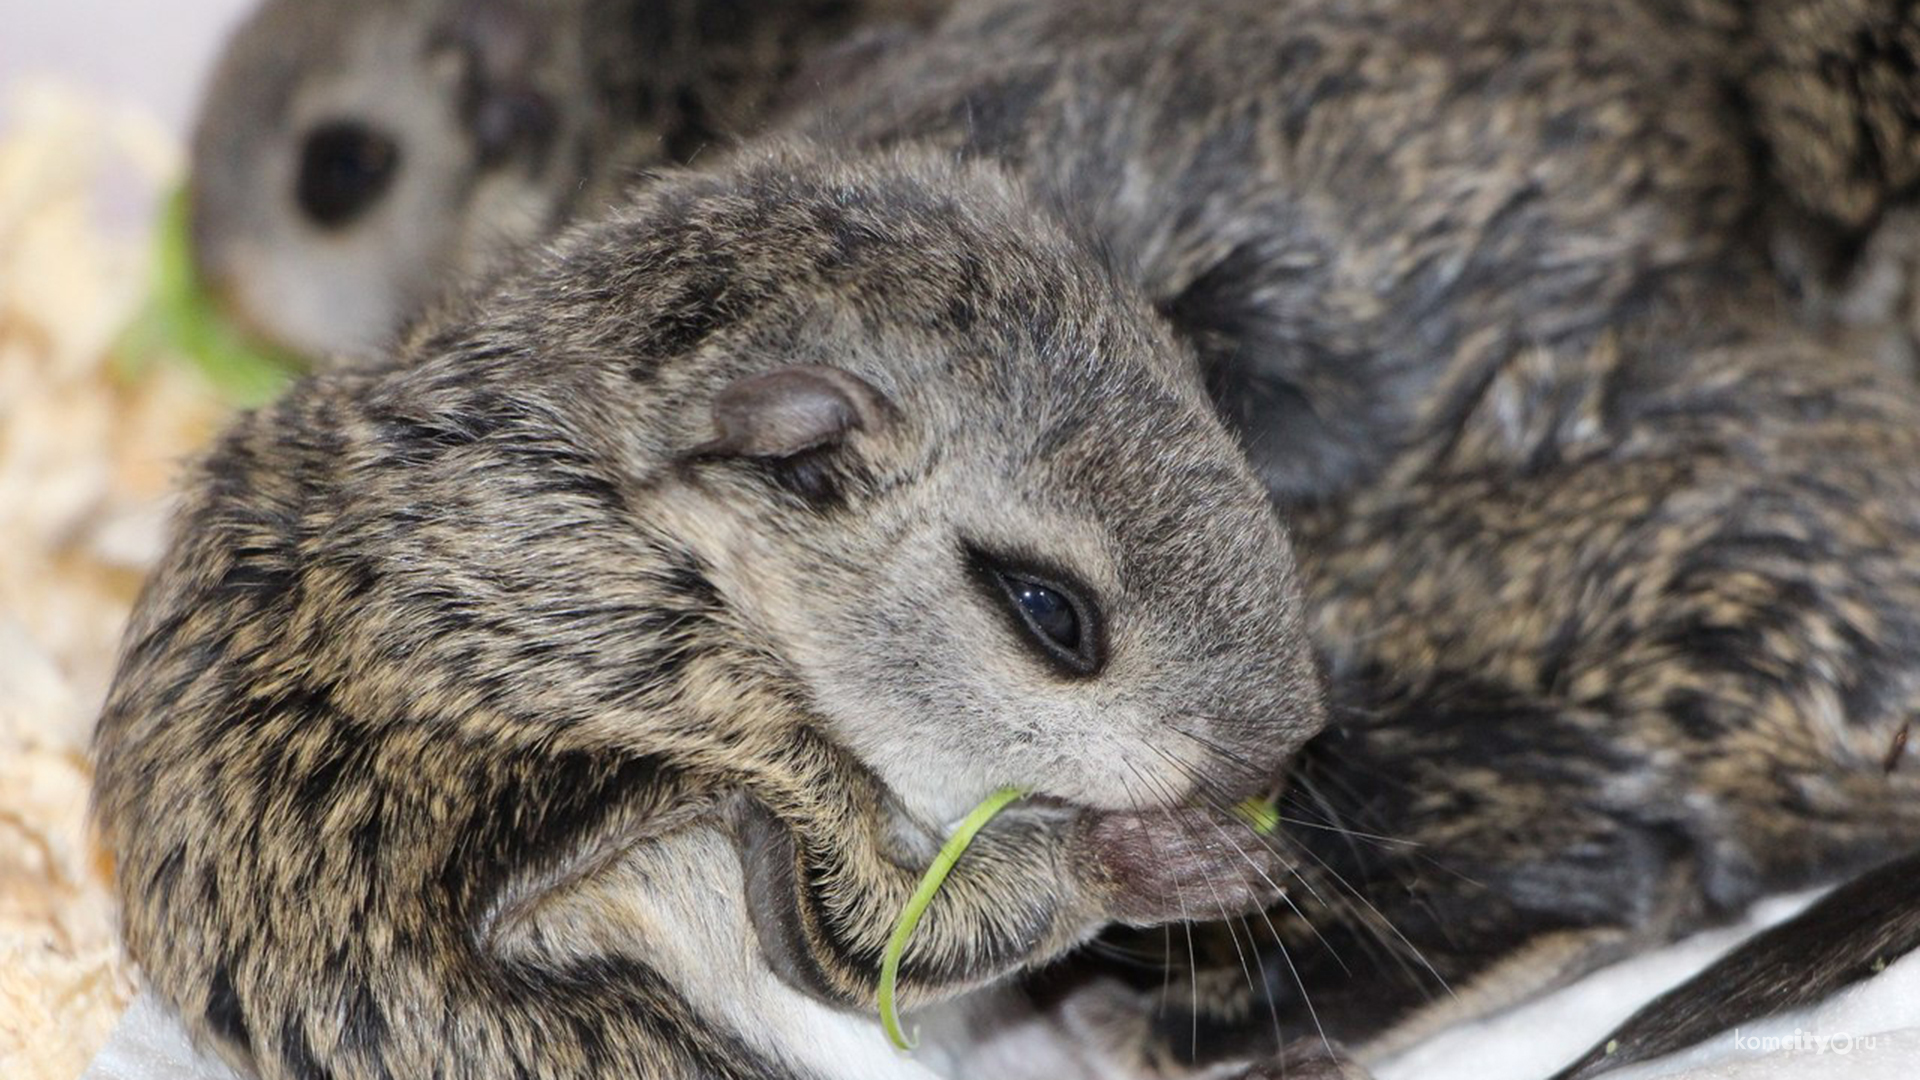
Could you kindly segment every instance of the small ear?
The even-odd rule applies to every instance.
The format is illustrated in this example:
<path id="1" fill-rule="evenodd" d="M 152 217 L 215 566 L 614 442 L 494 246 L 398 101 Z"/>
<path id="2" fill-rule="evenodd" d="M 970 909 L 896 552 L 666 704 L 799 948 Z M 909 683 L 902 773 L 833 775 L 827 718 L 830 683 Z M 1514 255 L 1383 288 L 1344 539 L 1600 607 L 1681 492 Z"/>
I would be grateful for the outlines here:
<path id="1" fill-rule="evenodd" d="M 716 437 L 696 450 L 699 454 L 781 459 L 842 442 L 852 430 L 879 431 L 892 420 L 893 407 L 879 391 L 855 375 L 832 367 L 806 365 L 789 367 L 739 379 L 722 389 L 712 405 Z"/>

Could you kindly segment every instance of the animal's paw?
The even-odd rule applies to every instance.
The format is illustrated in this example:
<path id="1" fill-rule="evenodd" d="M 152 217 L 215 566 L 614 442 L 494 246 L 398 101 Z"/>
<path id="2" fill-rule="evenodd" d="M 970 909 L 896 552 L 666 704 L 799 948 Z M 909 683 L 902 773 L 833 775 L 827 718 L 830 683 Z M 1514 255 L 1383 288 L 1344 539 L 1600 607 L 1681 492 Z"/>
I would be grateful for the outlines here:
<path id="1" fill-rule="evenodd" d="M 1082 823 L 1084 848 L 1103 887 L 1107 916 L 1114 921 L 1139 926 L 1224 918 L 1259 911 L 1280 901 L 1289 872 L 1286 860 L 1244 820 L 1229 814 L 1194 808 L 1089 815 Z"/>

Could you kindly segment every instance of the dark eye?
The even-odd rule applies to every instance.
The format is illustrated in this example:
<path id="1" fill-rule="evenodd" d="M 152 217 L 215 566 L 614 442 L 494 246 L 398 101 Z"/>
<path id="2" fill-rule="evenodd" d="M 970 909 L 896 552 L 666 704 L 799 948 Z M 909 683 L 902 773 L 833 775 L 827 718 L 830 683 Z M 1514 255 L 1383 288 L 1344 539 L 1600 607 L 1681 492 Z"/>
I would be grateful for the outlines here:
<path id="1" fill-rule="evenodd" d="M 1017 630 L 1044 658 L 1072 676 L 1090 676 L 1098 671 L 1102 663 L 1097 612 L 1083 589 L 1062 573 L 1012 563 L 975 552 L 971 559 L 976 575 L 1011 616 Z"/>
<path id="2" fill-rule="evenodd" d="M 302 211 L 316 224 L 329 229 L 344 226 L 378 201 L 390 184 L 399 163 L 398 147 L 390 138 L 354 122 L 333 122 L 310 131 L 302 149 L 295 195 Z"/>
<path id="3" fill-rule="evenodd" d="M 1081 636 L 1077 616 L 1070 602 L 1059 593 L 1043 585 L 1008 575 L 1007 584 L 1027 621 L 1050 643 L 1064 650 L 1077 651 Z"/>

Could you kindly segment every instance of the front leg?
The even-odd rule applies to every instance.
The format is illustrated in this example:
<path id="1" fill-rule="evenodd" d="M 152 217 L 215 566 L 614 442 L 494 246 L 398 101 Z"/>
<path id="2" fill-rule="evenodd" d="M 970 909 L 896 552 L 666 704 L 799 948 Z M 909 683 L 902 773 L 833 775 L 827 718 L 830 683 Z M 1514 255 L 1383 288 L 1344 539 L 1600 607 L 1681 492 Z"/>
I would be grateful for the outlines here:
<path id="1" fill-rule="evenodd" d="M 909 1005 L 952 996 L 1053 958 L 1112 922 L 1147 925 L 1200 917 L 1228 917 L 1259 909 L 1277 900 L 1285 866 L 1242 822 L 1213 812 L 1187 809 L 1113 815 L 1016 805 L 982 828 L 930 904 L 904 953 L 897 993 Z M 926 867 L 890 850 L 878 791 L 851 791 L 836 813 L 800 822 L 777 815 L 758 800 L 741 799 L 735 809 L 735 824 L 755 925 L 768 960 L 787 981 L 826 1001 L 860 1009 L 872 1007 L 886 942 Z"/>

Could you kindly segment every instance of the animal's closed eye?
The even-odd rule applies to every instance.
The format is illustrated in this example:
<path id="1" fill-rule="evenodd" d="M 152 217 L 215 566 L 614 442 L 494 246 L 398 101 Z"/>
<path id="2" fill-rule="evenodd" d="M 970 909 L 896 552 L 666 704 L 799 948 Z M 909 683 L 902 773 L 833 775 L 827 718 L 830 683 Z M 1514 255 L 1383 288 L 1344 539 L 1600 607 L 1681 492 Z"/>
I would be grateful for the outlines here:
<path id="1" fill-rule="evenodd" d="M 970 549 L 967 559 L 990 599 L 1008 614 L 1017 632 L 1041 657 L 1068 675 L 1085 678 L 1098 672 L 1104 660 L 1098 607 L 1092 601 L 1090 592 L 1062 572 L 1037 568 Z"/>

